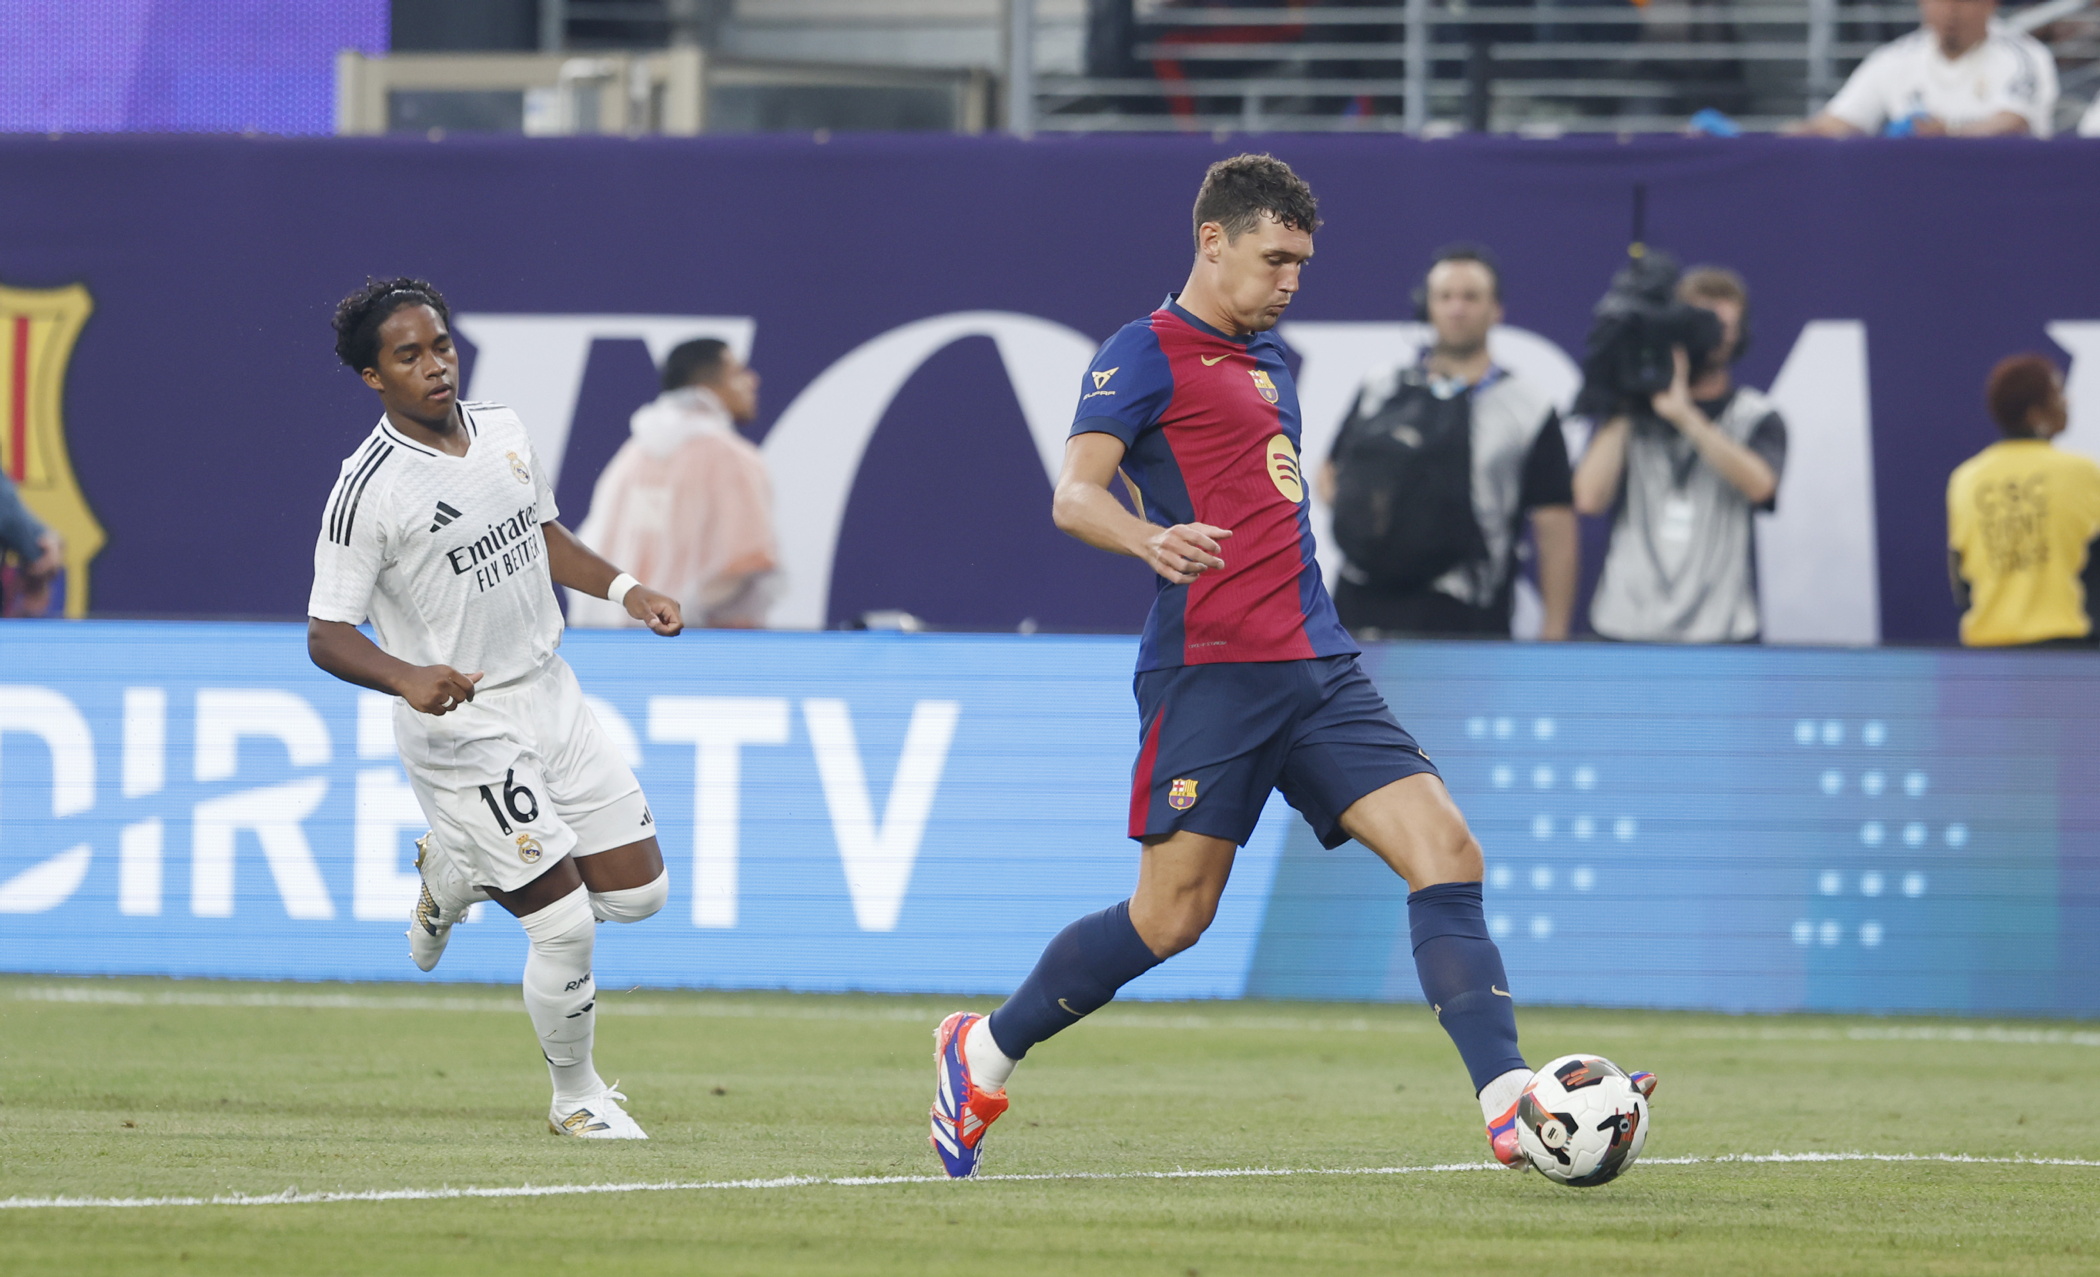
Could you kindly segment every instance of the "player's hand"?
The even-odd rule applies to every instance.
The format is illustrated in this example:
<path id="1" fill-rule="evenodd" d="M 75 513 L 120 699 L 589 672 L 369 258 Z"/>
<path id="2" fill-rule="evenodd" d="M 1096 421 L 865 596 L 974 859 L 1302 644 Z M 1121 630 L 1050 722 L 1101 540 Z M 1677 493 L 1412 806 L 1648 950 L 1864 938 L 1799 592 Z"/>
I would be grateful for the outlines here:
<path id="1" fill-rule="evenodd" d="M 1146 540 L 1144 559 L 1162 577 L 1175 584 L 1190 584 L 1206 571 L 1224 569 L 1225 563 L 1220 555 L 1222 541 L 1230 537 L 1232 531 L 1200 523 L 1191 523 L 1172 526 L 1155 532 Z"/>
<path id="2" fill-rule="evenodd" d="M 677 600 L 641 585 L 637 585 L 628 591 L 622 603 L 630 616 L 645 623 L 652 631 L 661 636 L 675 636 L 683 631 L 682 609 Z"/>
<path id="3" fill-rule="evenodd" d="M 483 673 L 464 674 L 448 666 L 437 665 L 414 668 L 403 680 L 398 692 L 417 711 L 433 715 L 442 715 L 473 699 L 476 685 L 485 677 Z"/>

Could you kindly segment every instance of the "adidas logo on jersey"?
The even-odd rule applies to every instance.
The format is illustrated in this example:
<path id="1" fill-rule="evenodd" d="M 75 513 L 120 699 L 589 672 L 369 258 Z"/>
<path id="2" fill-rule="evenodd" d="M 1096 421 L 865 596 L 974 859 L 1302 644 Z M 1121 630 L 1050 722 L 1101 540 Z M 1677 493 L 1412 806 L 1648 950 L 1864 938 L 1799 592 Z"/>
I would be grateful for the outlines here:
<path id="1" fill-rule="evenodd" d="M 434 533 L 461 517 L 461 512 L 441 500 L 436 505 L 434 519 L 428 531 Z"/>

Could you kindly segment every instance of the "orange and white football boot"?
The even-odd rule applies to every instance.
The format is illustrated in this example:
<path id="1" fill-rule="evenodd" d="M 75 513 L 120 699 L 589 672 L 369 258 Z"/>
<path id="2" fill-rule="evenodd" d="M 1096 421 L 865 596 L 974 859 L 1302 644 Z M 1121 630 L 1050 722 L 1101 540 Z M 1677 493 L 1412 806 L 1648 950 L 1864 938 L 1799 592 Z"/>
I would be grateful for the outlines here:
<path id="1" fill-rule="evenodd" d="M 937 1091 L 930 1111 L 932 1144 L 950 1178 L 965 1178 L 976 1174 L 982 1154 L 981 1142 L 991 1123 L 1006 1111 L 1009 1103 L 1005 1090 L 986 1092 L 973 1083 L 963 1049 L 964 1038 L 981 1015 L 956 1011 L 944 1019 L 935 1032 Z"/>

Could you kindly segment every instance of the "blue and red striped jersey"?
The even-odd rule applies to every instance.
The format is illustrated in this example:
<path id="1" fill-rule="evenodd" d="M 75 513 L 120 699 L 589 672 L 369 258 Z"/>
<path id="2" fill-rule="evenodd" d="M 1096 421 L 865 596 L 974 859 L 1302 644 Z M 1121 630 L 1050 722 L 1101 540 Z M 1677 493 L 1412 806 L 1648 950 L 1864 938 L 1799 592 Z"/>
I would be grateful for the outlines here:
<path id="1" fill-rule="evenodd" d="M 1359 652 L 1338 619 L 1317 566 L 1307 493 L 1298 453 L 1301 426 L 1298 399 L 1281 343 L 1267 333 L 1234 338 L 1202 322 L 1170 297 L 1158 311 L 1119 330 L 1099 351 L 1086 375 L 1071 434 L 1102 432 L 1120 439 L 1128 450 L 1122 467 L 1143 501 L 1142 517 L 1162 528 L 1196 521 L 1232 531 L 1220 554 L 1226 565 L 1183 587 L 1160 579 L 1141 642 L 1138 672 L 1189 664 L 1295 660 Z"/>

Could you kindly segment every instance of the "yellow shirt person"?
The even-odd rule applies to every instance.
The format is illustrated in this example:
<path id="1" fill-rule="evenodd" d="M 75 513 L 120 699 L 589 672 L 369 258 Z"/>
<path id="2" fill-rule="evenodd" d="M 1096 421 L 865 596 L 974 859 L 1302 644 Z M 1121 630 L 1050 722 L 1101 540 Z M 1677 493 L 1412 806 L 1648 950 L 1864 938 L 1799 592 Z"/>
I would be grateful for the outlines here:
<path id="1" fill-rule="evenodd" d="M 2095 563 L 2095 539 L 2100 536 L 2100 463 L 2055 448 L 2049 440 L 2064 429 L 2068 416 L 2059 374 L 2045 357 L 2029 354 L 2004 360 L 1993 372 L 1987 393 L 1993 416 L 2008 437 L 1988 447 L 1955 470 L 1948 485 L 1949 560 L 1957 602 L 1962 606 L 1961 641 L 1969 646 L 2003 646 L 2093 638 L 2094 628 L 2090 593 L 2100 580 Z"/>

